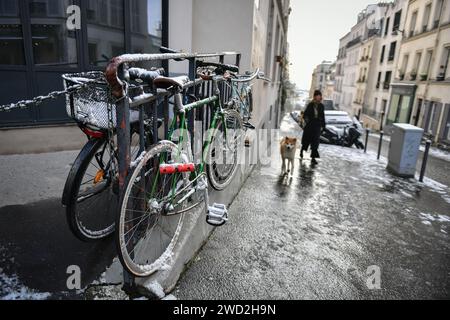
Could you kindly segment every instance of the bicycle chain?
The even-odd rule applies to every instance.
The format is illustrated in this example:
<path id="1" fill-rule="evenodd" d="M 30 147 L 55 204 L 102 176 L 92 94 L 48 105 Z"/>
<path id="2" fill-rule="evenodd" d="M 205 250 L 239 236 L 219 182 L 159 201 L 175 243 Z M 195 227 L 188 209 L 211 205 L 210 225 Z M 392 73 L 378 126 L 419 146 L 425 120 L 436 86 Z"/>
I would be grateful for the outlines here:
<path id="1" fill-rule="evenodd" d="M 25 109 L 32 106 L 38 106 L 45 102 L 50 100 L 54 100 L 62 96 L 75 93 L 85 88 L 94 83 L 98 83 L 100 79 L 93 79 L 87 81 L 82 84 L 79 84 L 71 86 L 62 91 L 54 91 L 44 96 L 38 96 L 32 99 L 28 100 L 24 100 L 14 103 L 4 105 L 0 105 L 0 112 L 10 112 L 17 109 Z"/>

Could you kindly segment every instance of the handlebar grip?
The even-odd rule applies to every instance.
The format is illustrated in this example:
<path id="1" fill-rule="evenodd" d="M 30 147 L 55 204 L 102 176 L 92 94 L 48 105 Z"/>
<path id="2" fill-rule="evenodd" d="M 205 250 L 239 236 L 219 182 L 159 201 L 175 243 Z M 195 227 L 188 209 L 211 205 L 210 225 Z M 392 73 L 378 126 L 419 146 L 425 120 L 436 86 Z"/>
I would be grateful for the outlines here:
<path id="1" fill-rule="evenodd" d="M 149 84 L 152 84 L 154 79 L 165 74 L 165 70 L 162 68 L 153 71 L 149 71 L 144 69 L 138 68 L 130 68 L 128 71 L 130 79 L 131 80 L 137 80 L 139 79 Z"/>

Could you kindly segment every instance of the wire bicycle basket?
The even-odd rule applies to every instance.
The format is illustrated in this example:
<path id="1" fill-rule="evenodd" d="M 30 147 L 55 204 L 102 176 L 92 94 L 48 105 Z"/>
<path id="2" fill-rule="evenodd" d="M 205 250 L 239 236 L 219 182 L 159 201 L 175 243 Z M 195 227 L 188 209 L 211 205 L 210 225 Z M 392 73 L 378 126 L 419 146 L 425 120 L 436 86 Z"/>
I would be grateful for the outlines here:
<path id="1" fill-rule="evenodd" d="M 69 117 L 81 125 L 92 127 L 96 129 L 106 130 L 110 128 L 108 105 L 112 103 L 113 125 L 117 125 L 115 114 L 115 105 L 112 101 L 104 74 L 101 72 L 89 72 L 85 73 L 67 74 L 63 75 L 65 89 L 75 86 L 81 85 L 80 89 L 66 93 L 66 111 Z"/>

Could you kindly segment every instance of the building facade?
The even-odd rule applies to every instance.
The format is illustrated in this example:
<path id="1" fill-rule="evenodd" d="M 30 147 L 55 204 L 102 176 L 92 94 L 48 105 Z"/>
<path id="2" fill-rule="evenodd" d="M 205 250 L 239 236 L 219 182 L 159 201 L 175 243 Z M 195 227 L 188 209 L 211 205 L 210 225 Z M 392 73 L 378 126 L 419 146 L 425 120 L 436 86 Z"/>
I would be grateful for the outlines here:
<path id="1" fill-rule="evenodd" d="M 415 0 L 408 2 L 406 23 L 402 31 L 403 37 L 400 53 L 400 58 L 395 81 L 392 85 L 392 91 L 390 107 L 387 119 L 388 124 L 399 122 L 412 124 L 423 128 L 427 136 L 437 143 L 450 143 L 450 0 Z"/>
<path id="2" fill-rule="evenodd" d="M 351 34 L 347 33 L 344 37 L 340 39 L 339 50 L 336 62 L 336 72 L 335 79 L 336 83 L 334 93 L 334 97 L 333 99 L 335 103 L 335 107 L 339 109 L 347 103 L 346 98 L 343 91 L 343 87 L 345 79 L 345 75 L 347 54 L 347 45 L 350 41 Z"/>
<path id="3" fill-rule="evenodd" d="M 169 0 L 169 18 L 170 22 L 169 39 L 169 46 L 187 51 L 198 52 L 213 52 L 234 51 L 242 53 L 241 66 L 242 71 L 262 70 L 267 78 L 271 79 L 271 83 L 259 81 L 255 82 L 253 88 L 254 119 L 252 121 L 255 126 L 262 128 L 276 127 L 281 118 L 282 88 L 283 80 L 287 75 L 284 67 L 286 63 L 288 46 L 287 42 L 288 20 L 290 12 L 290 0 L 231 0 L 227 1 L 213 0 Z M 187 73 L 187 66 L 179 63 L 171 63 L 170 71 L 177 73 Z M 230 64 L 235 61 L 225 61 Z M 214 12 L 219 14 L 210 14 Z"/>
<path id="4" fill-rule="evenodd" d="M 399 30 L 403 30 L 406 18 L 408 0 L 398 0 L 391 3 L 388 3 L 380 16 L 380 30 L 373 39 L 375 44 L 370 68 L 368 84 L 366 90 L 366 95 L 362 111 L 361 118 L 365 125 L 369 128 L 376 130 L 380 130 L 382 118 L 387 114 L 390 101 L 391 91 L 391 84 L 394 80 L 396 69 L 398 64 L 402 35 Z"/>
<path id="5" fill-rule="evenodd" d="M 144 52 L 158 52 L 161 45 L 167 43 L 167 26 L 168 20 L 167 1 L 157 0 L 62 0 L 58 1 L 46 0 L 0 0 L 0 105 L 30 98 L 63 88 L 61 77 L 62 73 L 74 73 L 92 70 L 103 70 L 111 57 L 127 52 L 137 53 Z M 65 109 L 65 99 L 61 98 L 38 107 L 0 114 L 0 126 L 15 126 L 54 124 L 69 122 Z M 69 30 L 67 26 L 67 8 L 72 5 L 78 5 L 81 10 L 81 29 Z"/>
<path id="6" fill-rule="evenodd" d="M 269 84 L 257 82 L 254 87 L 255 120 L 261 126 L 276 125 L 280 117 L 281 89 L 287 50 L 287 28 L 290 9 L 288 0 L 110 0 L 64 0 L 60 1 L 44 0 L 0 0 L 0 83 L 0 105 L 63 89 L 61 74 L 104 69 L 110 58 L 125 53 L 157 53 L 161 45 L 191 52 L 212 52 L 235 51 L 242 53 L 241 70 L 246 72 L 260 67 L 273 82 Z M 40 107 L 0 114 L 0 127 L 56 124 L 70 121 L 65 112 L 65 99 L 61 98 Z M 80 6 L 82 19 L 81 29 L 73 31 L 67 29 L 67 7 L 73 4 Z M 186 63 L 173 62 L 168 66 L 171 74 L 188 73 Z"/>
<path id="7" fill-rule="evenodd" d="M 312 77 L 310 93 L 310 98 L 312 98 L 314 93 L 314 91 L 319 90 L 323 92 L 327 89 L 328 84 L 330 80 L 330 76 L 333 71 L 335 67 L 334 63 L 330 61 L 324 61 L 316 67 L 313 72 Z"/>

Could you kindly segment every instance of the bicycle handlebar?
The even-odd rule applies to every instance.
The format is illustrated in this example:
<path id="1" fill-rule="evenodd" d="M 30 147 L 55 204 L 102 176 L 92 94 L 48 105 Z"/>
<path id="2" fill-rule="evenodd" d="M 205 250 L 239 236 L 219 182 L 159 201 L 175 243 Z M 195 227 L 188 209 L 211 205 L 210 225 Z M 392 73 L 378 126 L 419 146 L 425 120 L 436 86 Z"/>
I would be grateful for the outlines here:
<path id="1" fill-rule="evenodd" d="M 155 70 L 150 71 L 145 69 L 137 68 L 129 68 L 131 69 L 127 70 L 129 77 L 130 80 L 141 80 L 147 83 L 147 84 L 151 85 L 156 78 L 165 74 L 165 70 L 162 68 Z"/>
<path id="2" fill-rule="evenodd" d="M 271 80 L 264 77 L 264 73 L 261 72 L 259 68 L 255 70 L 257 71 L 245 76 L 239 76 L 239 78 L 235 79 L 231 79 L 232 82 L 239 83 L 250 82 L 256 79 L 261 80 L 268 81 L 266 82 L 271 82 Z"/>
<path id="3" fill-rule="evenodd" d="M 111 60 L 106 69 L 105 76 L 110 87 L 112 93 L 115 98 L 120 99 L 125 95 L 124 90 L 123 82 L 118 76 L 119 70 L 123 70 L 123 65 L 129 63 L 147 62 L 149 61 L 174 60 L 179 59 L 183 60 L 190 59 L 214 58 L 219 57 L 224 55 L 222 54 L 202 54 L 180 53 L 169 53 L 167 54 L 125 54 L 121 56 L 116 57 Z"/>

